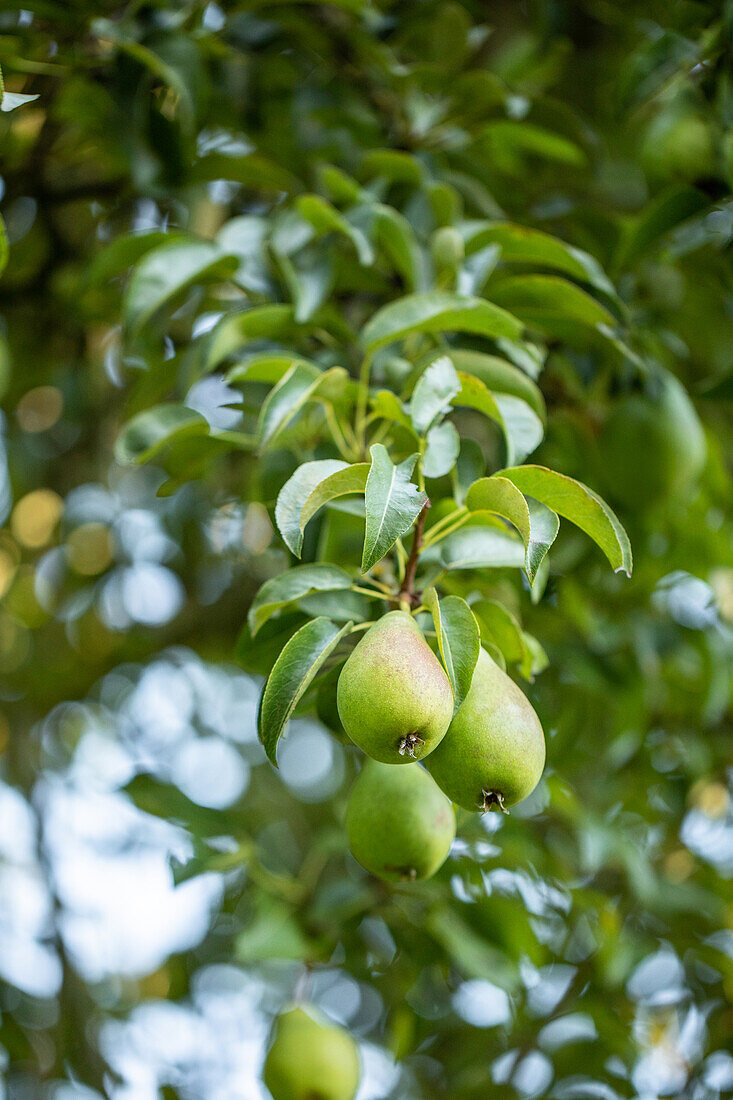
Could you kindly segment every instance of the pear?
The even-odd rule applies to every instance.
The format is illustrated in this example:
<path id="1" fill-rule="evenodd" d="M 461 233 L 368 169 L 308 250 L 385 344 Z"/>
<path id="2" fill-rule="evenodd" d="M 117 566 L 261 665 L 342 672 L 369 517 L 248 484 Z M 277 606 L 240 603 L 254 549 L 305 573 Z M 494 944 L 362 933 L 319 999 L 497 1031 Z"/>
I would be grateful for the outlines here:
<path id="1" fill-rule="evenodd" d="M 389 764 L 407 763 L 423 758 L 436 747 L 446 732 L 453 713 L 453 696 L 450 683 L 440 663 L 427 644 L 417 624 L 407 611 L 393 611 L 379 619 L 359 642 L 346 662 L 339 678 L 337 690 L 337 705 L 342 724 L 352 741 L 373 759 Z"/>
<path id="2" fill-rule="evenodd" d="M 649 381 L 648 392 L 629 394 L 619 399 L 612 408 L 599 437 L 600 471 L 608 496 L 630 509 L 645 509 L 656 503 L 688 495 L 695 487 L 706 461 L 706 444 L 704 432 L 696 411 L 684 387 L 673 375 L 662 374 Z"/>
<path id="3" fill-rule="evenodd" d="M 373 874 L 389 882 L 411 881 L 429 877 L 436 872 L 446 859 L 455 834 L 455 814 L 451 803 L 425 769 L 417 764 L 406 769 L 367 760 L 350 793 L 346 813 L 346 829 L 352 854 L 362 866 Z"/>
<path id="4" fill-rule="evenodd" d="M 273 1041 L 265 1060 L 263 1079 L 274 1100 L 353 1100 L 359 1084 L 359 1057 L 356 1043 L 347 1031 L 331 1022 L 312 1006 L 293 1005 L 281 1013 L 275 1023 Z"/>
<path id="5" fill-rule="evenodd" d="M 542 774 L 545 760 L 545 746 L 542 728 L 534 709 L 518 687 L 482 648 L 480 652 L 469 692 L 456 714 L 443 741 L 427 762 L 431 774 L 443 792 L 456 803 L 469 810 L 507 809 L 526 798 L 535 788 Z"/>

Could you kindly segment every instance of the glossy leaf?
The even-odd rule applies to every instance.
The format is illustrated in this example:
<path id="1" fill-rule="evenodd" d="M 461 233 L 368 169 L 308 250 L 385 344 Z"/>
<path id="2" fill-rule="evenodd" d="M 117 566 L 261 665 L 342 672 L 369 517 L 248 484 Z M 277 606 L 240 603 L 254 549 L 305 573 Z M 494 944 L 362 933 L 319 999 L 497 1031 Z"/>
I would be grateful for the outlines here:
<path id="1" fill-rule="evenodd" d="M 427 498 L 410 480 L 418 455 L 413 455 L 398 465 L 393 464 L 385 447 L 376 443 L 370 450 L 372 461 L 365 489 L 366 526 L 361 568 L 362 573 L 367 573 L 412 526 Z"/>
<path id="2" fill-rule="evenodd" d="M 452 399 L 461 389 L 461 382 L 449 356 L 442 356 L 431 362 L 417 381 L 410 404 L 410 413 L 413 426 L 420 435 L 424 434 L 436 418 L 448 409 Z"/>
<path id="3" fill-rule="evenodd" d="M 212 370 L 224 360 L 250 342 L 256 340 L 280 340 L 290 335 L 294 327 L 294 313 L 293 306 L 278 304 L 257 307 L 225 317 L 216 327 L 210 335 L 206 358 L 206 370 Z"/>
<path id="4" fill-rule="evenodd" d="M 439 599 L 435 589 L 431 587 L 423 594 L 423 601 L 432 614 L 441 659 L 453 689 L 455 710 L 459 708 L 469 691 L 480 649 L 480 637 L 478 623 L 466 601 L 460 597 L 452 595 Z"/>
<path id="5" fill-rule="evenodd" d="M 335 367 L 325 372 L 321 372 L 316 368 L 306 363 L 296 363 L 269 393 L 262 406 L 258 423 L 257 438 L 260 450 L 271 444 L 284 429 L 309 401 L 338 393 L 339 383 L 346 380 L 346 371 L 340 367 Z"/>
<path id="6" fill-rule="evenodd" d="M 235 271 L 238 265 L 237 258 L 227 254 L 213 242 L 182 239 L 176 239 L 154 249 L 146 254 L 134 270 L 126 288 L 123 303 L 123 316 L 125 327 L 129 334 L 134 335 L 157 311 L 187 288 L 198 282 L 229 278 Z"/>
<path id="7" fill-rule="evenodd" d="M 452 423 L 445 422 L 434 426 L 427 432 L 425 449 L 421 461 L 421 467 L 424 477 L 435 478 L 441 477 L 450 472 L 457 460 L 460 448 L 460 438 L 456 429 Z"/>
<path id="8" fill-rule="evenodd" d="M 255 637 L 258 631 L 271 616 L 281 609 L 315 592 L 331 591 L 350 588 L 352 581 L 351 576 L 337 566 L 326 564 L 310 564 L 291 568 L 265 582 L 258 591 L 250 607 L 248 614 L 248 623 L 252 637 Z"/>
<path id="9" fill-rule="evenodd" d="M 385 345 L 402 339 L 414 333 L 462 331 L 490 337 L 506 337 L 517 340 L 522 331 L 522 323 L 510 313 L 487 301 L 477 298 L 465 298 L 442 291 L 430 291 L 408 296 L 386 305 L 373 316 L 362 331 L 362 344 L 367 351 L 373 351 Z"/>
<path id="10" fill-rule="evenodd" d="M 122 429 L 118 437 L 115 448 L 115 456 L 118 462 L 125 464 L 135 463 L 139 464 L 149 461 L 166 445 L 185 436 L 200 435 L 206 436 L 209 432 L 209 424 L 199 412 L 179 404 L 161 404 L 145 410 L 133 417 Z"/>
<path id="11" fill-rule="evenodd" d="M 360 463 L 346 466 L 332 473 L 317 484 L 310 493 L 304 502 L 299 521 L 301 536 L 310 520 L 320 508 L 337 498 L 366 491 L 365 490 L 370 469 L 370 463 Z"/>
<path id="12" fill-rule="evenodd" d="M 539 388 L 525 372 L 512 364 L 496 356 L 464 349 L 451 349 L 448 353 L 457 371 L 461 373 L 474 375 L 493 393 L 509 394 L 520 398 L 530 406 L 540 419 L 544 422 L 546 418 L 546 410 L 543 396 Z"/>
<path id="13" fill-rule="evenodd" d="M 613 511 L 601 498 L 585 485 L 565 475 L 541 466 L 529 465 L 500 471 L 501 477 L 508 479 L 524 493 L 530 495 L 562 517 L 574 523 L 598 544 L 616 572 L 623 571 L 630 576 L 632 569 L 632 553 L 627 534 Z"/>
<path id="14" fill-rule="evenodd" d="M 534 264 L 557 269 L 581 281 L 586 282 L 615 299 L 616 293 L 615 289 L 598 262 L 589 254 L 541 231 L 507 222 L 466 222 L 459 226 L 469 255 L 489 245 L 495 245 L 499 248 L 502 263 Z"/>
<path id="15" fill-rule="evenodd" d="M 302 509 L 312 490 L 322 481 L 333 473 L 346 467 L 347 463 L 340 460 L 318 460 L 302 464 L 283 486 L 278 495 L 275 511 L 276 524 L 285 543 L 296 557 L 300 557 L 303 540 L 303 534 L 300 523 Z"/>
<path id="16" fill-rule="evenodd" d="M 509 533 L 494 527 L 483 527 L 478 526 L 462 528 L 447 537 L 440 545 L 440 560 L 447 569 L 473 569 L 515 567 L 523 567 L 525 563 L 525 548 L 521 541 Z"/>
<path id="17" fill-rule="evenodd" d="M 511 310 L 527 324 L 553 331 L 553 321 L 577 323 L 594 328 L 600 325 L 612 327 L 618 323 L 608 310 L 582 289 L 562 278 L 545 275 L 522 275 L 503 279 L 492 288 L 492 296 L 498 303 Z"/>
<path id="18" fill-rule="evenodd" d="M 269 760 L 277 767 L 276 754 L 278 741 L 298 702 L 329 655 L 351 628 L 351 622 L 339 630 L 331 621 L 324 617 L 320 617 L 307 623 L 290 638 L 280 654 L 267 680 L 261 699 L 258 717 L 258 734 Z"/>

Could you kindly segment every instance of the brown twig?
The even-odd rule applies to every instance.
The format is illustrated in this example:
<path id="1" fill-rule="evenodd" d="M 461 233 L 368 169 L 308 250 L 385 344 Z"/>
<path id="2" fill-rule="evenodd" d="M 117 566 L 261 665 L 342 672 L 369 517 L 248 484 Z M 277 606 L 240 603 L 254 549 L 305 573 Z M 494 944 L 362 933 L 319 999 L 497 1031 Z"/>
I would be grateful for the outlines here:
<path id="1" fill-rule="evenodd" d="M 425 521 L 427 512 L 431 505 L 430 500 L 426 500 L 417 518 L 410 554 L 405 569 L 404 579 L 399 594 L 400 600 L 407 600 L 412 608 L 419 606 L 420 600 L 414 589 L 414 584 L 419 558 L 420 550 L 422 546 Z"/>

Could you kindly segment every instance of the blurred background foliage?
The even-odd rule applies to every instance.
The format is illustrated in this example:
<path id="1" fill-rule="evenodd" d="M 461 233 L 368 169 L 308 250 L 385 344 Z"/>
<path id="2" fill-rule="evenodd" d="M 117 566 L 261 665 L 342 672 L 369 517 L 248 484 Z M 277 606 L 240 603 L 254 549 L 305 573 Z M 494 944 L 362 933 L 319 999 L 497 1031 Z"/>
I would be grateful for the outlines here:
<path id="1" fill-rule="evenodd" d="M 365 1072 L 359 1097 L 687 1098 L 713 1100 L 733 1092 L 733 809 L 731 805 L 732 543 L 733 239 L 733 6 L 730 2 L 577 0 L 294 3 L 6 3 L 0 15 L 0 60 L 7 90 L 0 119 L 1 191 L 11 259 L 0 281 L 3 460 L 0 466 L 0 1032 L 2 1087 L 9 1098 L 261 1098 L 260 1068 L 272 1016 L 299 989 L 359 1037 Z M 464 816 L 448 863 L 431 883 L 391 891 L 365 876 L 345 852 L 341 816 L 355 757 L 312 713 L 296 718 L 274 773 L 255 738 L 259 684 L 278 648 L 274 629 L 235 645 L 257 586 L 289 562 L 272 525 L 272 500 L 301 457 L 302 437 L 256 461 L 247 453 L 189 441 L 166 465 L 120 466 L 112 455 L 122 424 L 172 393 L 219 432 L 239 429 L 241 396 L 218 373 L 199 378 L 184 353 L 222 312 L 227 285 L 186 287 L 165 327 L 132 346 L 120 337 L 126 272 L 146 251 L 177 234 L 209 240 L 239 217 L 239 284 L 254 302 L 302 297 L 314 286 L 312 269 L 263 264 L 260 227 L 309 191 L 345 203 L 370 186 L 423 236 L 460 218 L 508 219 L 553 234 L 593 255 L 615 281 L 638 353 L 672 370 L 688 388 L 706 428 L 709 460 L 696 491 L 632 509 L 616 498 L 594 447 L 599 425 L 629 370 L 602 345 L 553 332 L 539 384 L 548 408 L 548 432 L 537 458 L 609 495 L 631 535 L 636 565 L 631 581 L 611 573 L 587 539 L 565 530 L 554 548 L 545 590 L 536 602 L 499 572 L 477 579 L 481 594 L 510 608 L 548 653 L 549 665 L 525 688 L 548 732 L 548 769 L 538 792 L 509 818 Z M 388 270 L 363 271 L 346 248 L 339 256 L 339 307 L 363 319 L 371 300 L 395 293 Z"/>

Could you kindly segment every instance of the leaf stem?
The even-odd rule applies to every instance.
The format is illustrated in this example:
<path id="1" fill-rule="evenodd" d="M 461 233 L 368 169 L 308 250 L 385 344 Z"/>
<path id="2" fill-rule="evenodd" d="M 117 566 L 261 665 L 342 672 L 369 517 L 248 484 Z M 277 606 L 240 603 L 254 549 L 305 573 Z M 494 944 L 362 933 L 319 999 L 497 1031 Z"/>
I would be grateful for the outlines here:
<path id="1" fill-rule="evenodd" d="M 337 447 L 343 458 L 350 462 L 356 457 L 354 449 L 347 441 L 344 434 L 341 429 L 333 407 L 329 402 L 324 402 L 323 405 L 328 425 Z"/>
<path id="2" fill-rule="evenodd" d="M 386 600 L 392 602 L 398 602 L 398 597 L 392 593 L 388 593 L 376 591 L 359 586 L 352 585 L 350 590 L 357 593 L 362 594 L 374 599 Z"/>
<path id="3" fill-rule="evenodd" d="M 362 361 L 358 381 L 359 387 L 357 399 L 355 425 L 355 434 L 362 454 L 366 454 L 366 425 L 369 385 L 372 356 L 369 352 Z"/>
<path id="4" fill-rule="evenodd" d="M 465 518 L 469 514 L 469 510 L 464 505 L 435 523 L 429 530 L 425 536 L 424 541 L 424 547 L 427 547 L 445 536 L 461 525 Z"/>

